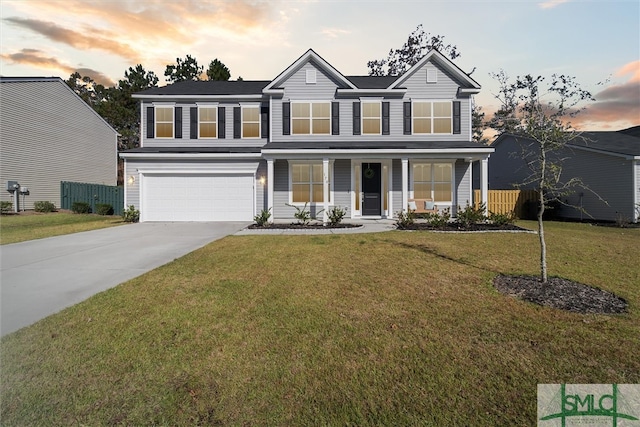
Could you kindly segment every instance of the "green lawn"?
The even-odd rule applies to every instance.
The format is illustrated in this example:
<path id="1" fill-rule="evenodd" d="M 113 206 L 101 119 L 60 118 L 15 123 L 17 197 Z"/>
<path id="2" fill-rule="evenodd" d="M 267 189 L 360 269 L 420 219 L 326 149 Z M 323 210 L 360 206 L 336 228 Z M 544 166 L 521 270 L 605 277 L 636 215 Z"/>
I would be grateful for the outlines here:
<path id="1" fill-rule="evenodd" d="M 55 213 L 24 215 L 2 215 L 0 218 L 0 244 L 7 244 L 85 231 L 109 227 L 124 224 L 121 217 L 110 216 L 88 215 L 56 212 Z"/>
<path id="2" fill-rule="evenodd" d="M 640 383 L 640 265 L 640 231 L 562 223 L 547 224 L 550 273 L 616 292 L 630 303 L 630 313 L 618 316 L 579 315 L 506 298 L 493 289 L 490 281 L 498 273 L 537 273 L 538 248 L 536 234 L 446 234 L 423 232 L 395 232 L 355 235 L 291 236 L 230 236 L 2 339 L 1 414 L 2 425 L 434 425 L 494 426 L 535 425 L 537 383 Z"/>

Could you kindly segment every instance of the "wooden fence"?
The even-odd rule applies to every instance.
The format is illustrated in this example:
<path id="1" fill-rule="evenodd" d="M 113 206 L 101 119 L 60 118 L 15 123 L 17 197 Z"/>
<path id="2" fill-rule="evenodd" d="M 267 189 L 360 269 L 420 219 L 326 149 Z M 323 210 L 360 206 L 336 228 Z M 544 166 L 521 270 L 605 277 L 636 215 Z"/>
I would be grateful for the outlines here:
<path id="1" fill-rule="evenodd" d="M 530 202 L 537 202 L 538 198 L 536 192 L 532 190 L 489 190 L 487 207 L 489 212 L 498 213 L 507 213 L 514 212 L 518 218 L 531 218 Z M 480 207 L 481 190 L 474 190 L 474 204 L 476 209 Z"/>
<path id="2" fill-rule="evenodd" d="M 61 181 L 60 185 L 61 208 L 70 210 L 74 202 L 85 202 L 90 204 L 92 212 L 96 212 L 96 204 L 108 204 L 112 205 L 115 215 L 122 215 L 124 206 L 124 187 Z"/>

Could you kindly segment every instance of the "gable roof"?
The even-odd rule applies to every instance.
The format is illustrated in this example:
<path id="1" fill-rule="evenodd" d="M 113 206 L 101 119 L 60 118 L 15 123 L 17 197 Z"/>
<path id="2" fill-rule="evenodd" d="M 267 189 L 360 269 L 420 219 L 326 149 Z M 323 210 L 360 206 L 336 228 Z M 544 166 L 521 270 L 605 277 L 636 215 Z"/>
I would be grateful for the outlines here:
<path id="1" fill-rule="evenodd" d="M 288 78 L 307 62 L 313 61 L 321 68 L 330 75 L 334 77 L 335 79 L 351 89 L 357 89 L 355 85 L 330 64 L 316 53 L 313 49 L 309 49 L 301 56 L 275 78 L 264 89 L 265 92 L 278 88 L 281 83 Z"/>
<path id="2" fill-rule="evenodd" d="M 397 79 L 397 76 L 346 76 L 358 89 L 385 89 Z"/>
<path id="3" fill-rule="evenodd" d="M 58 77 L 10 77 L 0 76 L 0 83 L 23 83 L 27 82 L 44 83 L 56 83 L 61 85 L 68 91 L 90 111 L 94 115 L 100 120 L 112 131 L 117 135 L 120 135 L 108 122 L 89 105 L 76 93 L 72 90 L 62 78 Z"/>
<path id="4" fill-rule="evenodd" d="M 640 137 L 640 125 L 639 125 L 621 130 L 617 131 L 625 134 L 636 137 Z"/>
<path id="5" fill-rule="evenodd" d="M 477 93 L 481 88 L 480 84 L 478 83 L 451 61 L 435 49 L 431 49 L 430 51 L 408 70 L 394 81 L 387 89 L 392 89 L 400 87 L 405 81 L 421 68 L 426 62 L 430 61 L 435 62 L 442 66 L 461 82 L 466 86 L 466 93 Z"/>

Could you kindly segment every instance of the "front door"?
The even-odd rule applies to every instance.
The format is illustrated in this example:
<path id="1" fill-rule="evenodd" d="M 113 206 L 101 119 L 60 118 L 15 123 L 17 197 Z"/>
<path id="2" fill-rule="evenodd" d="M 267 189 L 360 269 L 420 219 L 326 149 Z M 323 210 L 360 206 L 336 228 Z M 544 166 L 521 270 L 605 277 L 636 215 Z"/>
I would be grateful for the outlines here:
<path id="1" fill-rule="evenodd" d="M 363 199 L 362 216 L 381 216 L 381 163 L 362 163 L 362 183 Z"/>

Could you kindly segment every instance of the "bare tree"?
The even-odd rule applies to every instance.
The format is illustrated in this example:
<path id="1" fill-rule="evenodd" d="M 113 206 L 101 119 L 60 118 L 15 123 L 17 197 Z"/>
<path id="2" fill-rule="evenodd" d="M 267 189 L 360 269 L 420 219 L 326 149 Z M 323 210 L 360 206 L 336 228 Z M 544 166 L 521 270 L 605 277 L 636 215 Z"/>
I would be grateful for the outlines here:
<path id="1" fill-rule="evenodd" d="M 522 155 L 530 170 L 530 175 L 518 186 L 535 188 L 539 198 L 537 217 L 540 246 L 540 276 L 543 283 L 548 282 L 547 265 L 547 249 L 544 230 L 543 216 L 545 211 L 554 202 L 563 203 L 563 198 L 574 191 L 577 186 L 589 190 L 578 177 L 564 177 L 562 165 L 564 149 L 567 143 L 582 137 L 581 133 L 572 127 L 570 120 L 584 109 L 583 101 L 594 100 L 590 92 L 583 90 L 574 77 L 553 74 L 548 81 L 542 76 L 533 77 L 529 75 L 511 80 L 503 70 L 491 76 L 499 82 L 499 92 L 495 97 L 501 102 L 501 108 L 490 122 L 490 126 L 500 132 L 508 132 L 522 138 L 523 146 Z"/>

